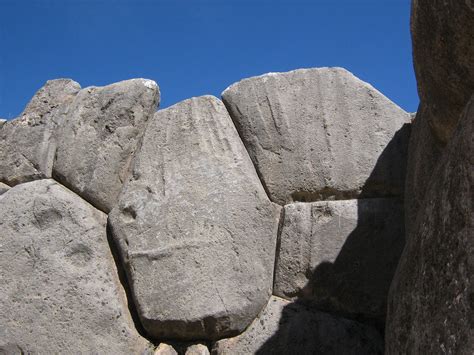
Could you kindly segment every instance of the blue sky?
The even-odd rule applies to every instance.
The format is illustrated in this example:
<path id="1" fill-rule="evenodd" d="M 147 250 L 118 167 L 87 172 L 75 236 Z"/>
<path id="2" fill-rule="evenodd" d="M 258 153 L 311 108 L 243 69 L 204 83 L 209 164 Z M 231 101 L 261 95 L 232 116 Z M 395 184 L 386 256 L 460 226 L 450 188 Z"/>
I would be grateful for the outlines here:
<path id="1" fill-rule="evenodd" d="M 344 67 L 371 84 L 407 111 L 417 111 L 418 100 L 412 62 L 409 28 L 410 0 L 155 0 L 0 0 L 0 118 L 14 118 L 19 114 L 37 89 L 48 79 L 68 77 L 78 81 L 82 87 L 104 85 L 129 78 L 142 77 L 156 80 L 161 90 L 161 107 L 166 107 L 189 97 L 210 94 L 218 96 L 229 85 L 244 78 L 265 73 L 311 67 L 332 66 Z"/>

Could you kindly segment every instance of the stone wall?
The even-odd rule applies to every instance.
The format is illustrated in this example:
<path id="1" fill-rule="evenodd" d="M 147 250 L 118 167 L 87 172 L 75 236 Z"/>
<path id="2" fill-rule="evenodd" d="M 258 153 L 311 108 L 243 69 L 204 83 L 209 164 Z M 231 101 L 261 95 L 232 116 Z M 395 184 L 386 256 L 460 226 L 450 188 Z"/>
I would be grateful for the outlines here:
<path id="1" fill-rule="evenodd" d="M 404 245 L 403 194 L 411 116 L 373 88 L 342 68 L 320 68 L 268 74 L 240 81 L 222 92 L 223 101 L 211 96 L 192 98 L 156 112 L 160 94 L 156 82 L 136 78 L 104 87 L 82 88 L 70 79 L 51 80 L 39 90 L 21 116 L 0 126 L 1 236 L 0 274 L 2 279 L 0 315 L 0 346 L 4 352 L 158 353 L 273 354 L 295 352 L 382 353 L 388 289 Z"/>

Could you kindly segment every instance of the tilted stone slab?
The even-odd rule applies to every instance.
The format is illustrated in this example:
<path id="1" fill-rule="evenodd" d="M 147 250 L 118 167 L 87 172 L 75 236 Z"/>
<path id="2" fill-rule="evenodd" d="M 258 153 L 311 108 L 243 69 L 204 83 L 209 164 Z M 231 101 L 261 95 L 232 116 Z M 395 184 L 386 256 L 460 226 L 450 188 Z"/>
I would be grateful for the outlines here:
<path id="1" fill-rule="evenodd" d="M 473 303 L 474 267 L 474 213 L 473 209 L 474 163 L 474 97 L 473 95 L 457 127 L 429 179 L 425 181 L 427 185 L 424 199 L 420 205 L 418 216 L 414 223 L 390 289 L 388 307 L 386 334 L 386 354 L 410 353 L 429 354 L 474 354 L 474 331 L 472 326 L 474 317 Z"/>
<path id="2" fill-rule="evenodd" d="M 280 207 L 269 201 L 247 153 L 223 104 L 212 95 L 187 100 L 157 112 L 147 128 L 141 148 L 136 157 L 132 174 L 121 195 L 118 206 L 112 210 L 109 219 L 113 234 L 121 250 L 140 317 L 145 328 L 151 336 L 158 338 L 172 338 L 185 340 L 218 338 L 237 334 L 245 329 L 265 305 L 271 293 L 275 250 Z"/>
<path id="3" fill-rule="evenodd" d="M 280 204 L 296 201 L 310 201 L 364 197 L 399 196 L 403 190 L 408 139 L 408 130 L 403 125 L 410 122 L 410 115 L 396 105 L 371 86 L 341 68 L 299 69 L 285 73 L 272 73 L 243 80 L 231 86 L 222 93 L 223 100 L 229 111 L 272 200 Z"/>
<path id="4" fill-rule="evenodd" d="M 49 81 L 36 93 L 21 115 L 17 118 L 0 124 L 0 181 L 12 186 L 21 183 L 38 179 L 51 177 L 51 174 L 56 146 L 55 133 L 68 110 L 68 106 L 80 89 L 80 84 L 68 79 L 59 79 Z"/>
<path id="5" fill-rule="evenodd" d="M 259 316 L 243 334 L 233 338 L 221 340 L 215 343 L 212 353 L 217 355 L 272 354 L 378 354 L 383 353 L 383 341 L 381 335 L 372 327 L 316 310 L 300 303 L 292 303 L 286 300 L 272 296 L 263 312 Z"/>
<path id="6" fill-rule="evenodd" d="M 149 343 L 137 333 L 129 313 L 125 293 L 120 283 L 113 257 L 108 244 L 106 233 L 106 216 L 73 193 L 50 179 L 19 184 L 0 197 L 0 343 L 0 350 L 17 349 L 26 354 L 92 353 L 137 354 L 145 352 L 149 349 Z"/>
<path id="7" fill-rule="evenodd" d="M 349 317 L 373 320 L 382 327 L 385 320 L 388 290 L 404 245 L 403 202 L 397 199 L 369 199 L 290 204 L 285 206 L 275 273 L 274 294 L 289 299 L 300 297 L 310 301 L 320 309 L 344 314 Z"/>
<path id="8" fill-rule="evenodd" d="M 154 114 L 159 98 L 159 89 L 154 81 L 143 79 L 133 79 L 101 87 L 91 87 L 81 90 L 71 105 L 67 119 L 60 129 L 56 157 L 53 169 L 53 174 L 55 178 L 101 210 L 108 213 L 117 201 L 123 183 L 127 177 L 132 159 L 148 120 Z"/>

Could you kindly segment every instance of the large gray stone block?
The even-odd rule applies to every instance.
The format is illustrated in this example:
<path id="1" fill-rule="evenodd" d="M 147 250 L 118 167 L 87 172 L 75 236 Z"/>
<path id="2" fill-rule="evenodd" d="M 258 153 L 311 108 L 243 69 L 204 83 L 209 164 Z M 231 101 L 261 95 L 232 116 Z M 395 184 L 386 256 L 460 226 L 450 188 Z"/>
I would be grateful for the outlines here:
<path id="1" fill-rule="evenodd" d="M 431 175 L 425 182 L 427 186 L 424 199 L 420 205 L 417 218 L 413 226 L 390 289 L 388 307 L 386 334 L 386 353 L 391 354 L 409 353 L 418 354 L 474 354 L 473 306 L 474 284 L 474 213 L 473 209 L 474 163 L 474 96 L 473 96 L 447 146 Z"/>
<path id="2" fill-rule="evenodd" d="M 21 183 L 38 179 L 51 177 L 53 163 L 56 146 L 55 133 L 68 110 L 69 105 L 80 89 L 80 84 L 68 79 L 59 79 L 49 81 L 36 93 L 23 112 L 18 118 L 0 124 L 0 181 L 12 186 Z"/>
<path id="3" fill-rule="evenodd" d="M 370 319 L 384 325 L 388 292 L 392 278 L 404 245 L 403 202 L 397 199 L 365 199 L 361 200 L 331 201 L 309 203 L 296 203 L 285 206 L 275 273 L 274 294 L 289 299 L 300 297 L 310 301 L 320 309 L 344 314 L 350 317 Z"/>
<path id="4" fill-rule="evenodd" d="M 272 200 L 280 204 L 296 201 L 310 201 L 364 197 L 398 196 L 403 192 L 408 131 L 401 128 L 410 121 L 410 115 L 396 105 L 367 83 L 363 82 L 342 68 L 297 69 L 286 73 L 272 73 L 243 80 L 231 86 L 222 93 L 223 99 Z"/>
<path id="5" fill-rule="evenodd" d="M 187 100 L 157 112 L 147 128 L 141 148 L 136 157 L 132 174 L 120 197 L 119 203 L 112 211 L 109 218 L 114 237 L 121 251 L 142 323 L 150 335 L 157 338 L 172 338 L 185 340 L 218 338 L 237 334 L 245 329 L 265 305 L 271 293 L 275 250 L 280 207 L 269 201 L 247 153 L 223 104 L 215 97 L 206 96 Z"/>
<path id="6" fill-rule="evenodd" d="M 460 115 L 474 90 L 474 5 L 471 0 L 459 1 L 433 0 L 412 0 L 411 29 L 413 49 L 413 59 L 417 82 L 418 91 L 421 102 L 425 105 L 425 115 L 436 139 L 443 143 L 447 143 L 459 119 Z"/>
<path id="7" fill-rule="evenodd" d="M 59 130 L 58 137 L 58 145 L 53 170 L 53 177 L 77 193 L 98 208 L 107 213 L 111 210 L 118 198 L 123 183 L 127 178 L 133 156 L 145 129 L 148 119 L 154 114 L 159 98 L 159 90 L 157 85 L 154 81 L 143 79 L 133 79 L 101 87 L 91 87 L 81 90 L 72 103 L 66 120 Z"/>
<path id="8" fill-rule="evenodd" d="M 233 338 L 221 340 L 215 343 L 212 353 L 218 355 L 240 355 L 255 354 L 259 355 L 300 354 L 381 354 L 383 350 L 383 341 L 379 333 L 372 327 L 315 310 L 299 303 L 294 303 L 272 296 L 264 310 L 243 334 Z"/>
<path id="9" fill-rule="evenodd" d="M 149 350 L 149 343 L 137 333 L 128 309 L 125 293 L 120 283 L 113 257 L 108 244 L 106 232 L 106 216 L 73 193 L 52 180 L 46 179 L 18 185 L 11 189 L 0 197 L 0 350 L 17 349 L 26 354 L 92 353 L 111 354 L 138 354 Z"/>

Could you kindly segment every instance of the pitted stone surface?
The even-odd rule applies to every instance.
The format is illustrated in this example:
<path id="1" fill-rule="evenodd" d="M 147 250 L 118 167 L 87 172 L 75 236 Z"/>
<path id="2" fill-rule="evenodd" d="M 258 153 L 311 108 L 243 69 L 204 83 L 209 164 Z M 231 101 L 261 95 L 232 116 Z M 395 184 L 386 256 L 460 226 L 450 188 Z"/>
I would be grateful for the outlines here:
<path id="1" fill-rule="evenodd" d="M 23 112 L 18 118 L 0 124 L 0 181 L 12 186 L 21 183 L 38 179 L 51 177 L 53 163 L 56 146 L 55 132 L 67 113 L 69 105 L 80 89 L 80 84 L 68 79 L 49 80 L 34 96 Z"/>
<path id="2" fill-rule="evenodd" d="M 157 338 L 171 338 L 184 340 L 211 339 L 234 335 L 244 330 L 264 307 L 271 293 L 275 250 L 280 207 L 269 201 L 247 153 L 223 104 L 212 95 L 187 100 L 157 112 L 147 128 L 141 148 L 136 157 L 132 174 L 121 195 L 118 206 L 112 210 L 109 220 L 114 237 L 121 251 L 141 320 L 149 334 Z"/>
<path id="3" fill-rule="evenodd" d="M 0 309 L 0 349 L 19 349 L 24 353 L 52 354 L 57 353 L 109 353 L 120 354 L 143 353 L 149 350 L 149 343 L 137 333 L 127 308 L 127 303 L 107 240 L 106 231 L 106 215 L 99 211 L 70 191 L 50 179 L 19 184 L 0 197 Z"/>
<path id="4" fill-rule="evenodd" d="M 371 86 L 341 68 L 299 69 L 285 73 L 272 73 L 243 80 L 231 86 L 223 92 L 222 97 L 272 200 L 280 204 L 296 201 L 310 201 L 364 197 L 399 196 L 403 191 L 408 131 L 401 128 L 410 121 L 410 115 L 396 105 Z"/>
<path id="5" fill-rule="evenodd" d="M 375 320 L 383 326 L 385 319 L 387 296 L 392 278 L 404 245 L 403 210 L 403 202 L 398 199 L 369 199 L 290 204 L 285 206 L 275 273 L 274 295 L 290 299 L 300 297 L 311 302 L 321 310 L 332 311 L 351 317 Z"/>
<path id="6" fill-rule="evenodd" d="M 101 87 L 91 87 L 81 90 L 71 105 L 67 119 L 60 129 L 57 151 L 53 169 L 53 174 L 55 178 L 101 210 L 108 213 L 117 201 L 123 183 L 127 178 L 134 153 L 138 145 L 148 120 L 154 114 L 159 98 L 159 89 L 154 81 L 143 79 L 133 79 Z"/>
<path id="7" fill-rule="evenodd" d="M 473 96 L 432 173 L 431 178 L 424 180 L 427 185 L 424 199 L 420 205 L 417 218 L 414 223 L 390 289 L 388 307 L 386 334 L 386 354 L 414 353 L 435 354 L 439 353 L 454 354 L 474 354 L 474 332 L 472 324 L 474 317 L 473 302 L 474 288 L 473 284 L 474 266 L 474 213 L 473 209 L 474 163 L 474 96 Z"/>
<path id="8" fill-rule="evenodd" d="M 379 333 L 374 329 L 366 325 L 318 311 L 299 303 L 294 303 L 272 296 L 269 301 L 267 306 L 260 315 L 243 334 L 233 338 L 220 340 L 215 344 L 212 353 L 218 355 L 231 355 L 258 354 L 262 355 L 307 354 L 383 354 L 383 342 Z"/>

